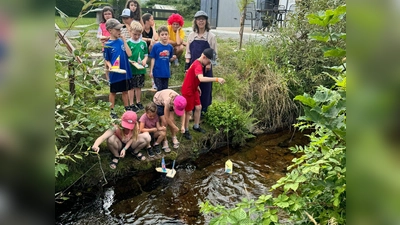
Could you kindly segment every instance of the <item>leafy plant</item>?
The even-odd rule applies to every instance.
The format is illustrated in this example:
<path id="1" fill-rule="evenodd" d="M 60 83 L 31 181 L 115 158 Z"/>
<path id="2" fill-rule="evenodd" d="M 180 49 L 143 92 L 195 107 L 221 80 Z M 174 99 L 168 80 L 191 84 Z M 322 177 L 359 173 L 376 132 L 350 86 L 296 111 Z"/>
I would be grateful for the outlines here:
<path id="1" fill-rule="evenodd" d="M 79 36 L 75 39 L 78 46 L 71 55 L 67 55 L 57 50 L 55 57 L 56 62 L 55 79 L 56 80 L 55 91 L 55 176 L 62 175 L 69 171 L 69 164 L 89 154 L 88 147 L 91 146 L 95 139 L 109 124 L 108 114 L 101 114 L 102 111 L 108 112 L 108 103 L 97 101 L 94 94 L 96 89 L 101 88 L 99 80 L 101 70 L 93 69 L 97 67 L 103 68 L 101 60 L 91 59 L 87 52 L 90 47 L 90 43 L 85 37 L 86 31 L 80 32 Z M 87 3 L 83 6 L 82 11 L 90 7 L 93 0 Z M 78 56 L 83 62 L 78 62 Z"/>
<path id="2" fill-rule="evenodd" d="M 300 96 L 296 96 L 295 100 L 300 101 L 304 108 L 304 115 L 298 118 L 299 122 L 295 126 L 302 130 L 307 129 L 315 130 L 309 136 L 311 141 L 309 145 L 290 148 L 294 153 L 302 153 L 301 157 L 292 159 L 293 164 L 288 167 L 289 172 L 272 186 L 271 191 L 275 190 L 280 192 L 279 196 L 263 195 L 256 200 L 243 199 L 235 208 L 229 209 L 219 205 L 215 206 L 210 205 L 208 201 L 200 204 L 202 213 L 213 214 L 214 217 L 209 224 L 240 224 L 244 223 L 255 224 L 280 224 L 279 215 L 284 214 L 287 221 L 296 224 L 309 224 L 311 220 L 315 224 L 346 224 L 346 112 L 346 77 L 345 62 L 342 66 L 334 67 L 327 67 L 339 75 L 324 74 L 335 81 L 334 87 L 330 88 L 319 85 L 313 95 L 305 93 Z M 339 20 L 334 15 L 343 14 L 344 5 L 337 9 L 318 14 L 318 18 L 327 23 L 314 23 L 323 27 L 328 23 L 336 24 Z M 345 55 L 345 50 L 335 47 L 328 50 L 324 47 L 323 51 L 337 52 L 325 56 L 336 56 L 340 57 Z M 309 15 L 311 23 L 317 15 Z M 318 40 L 318 37 L 314 36 L 314 40 Z"/>
<path id="3" fill-rule="evenodd" d="M 239 108 L 237 104 L 230 102 L 220 102 L 214 101 L 209 107 L 205 115 L 206 121 L 207 123 L 219 132 L 225 133 L 228 137 L 232 137 L 232 144 L 234 145 L 238 144 L 241 145 L 245 144 L 246 140 L 255 136 L 249 133 L 249 131 L 254 124 L 255 118 L 251 117 L 253 111 L 246 112 Z"/>

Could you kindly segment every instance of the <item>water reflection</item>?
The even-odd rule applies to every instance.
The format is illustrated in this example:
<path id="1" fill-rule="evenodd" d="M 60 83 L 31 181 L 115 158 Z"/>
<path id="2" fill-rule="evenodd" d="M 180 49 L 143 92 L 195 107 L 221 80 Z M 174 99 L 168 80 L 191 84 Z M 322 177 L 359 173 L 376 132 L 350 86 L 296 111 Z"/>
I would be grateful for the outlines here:
<path id="1" fill-rule="evenodd" d="M 274 143 L 274 136 L 260 137 L 253 143 L 241 149 L 231 149 L 225 148 L 205 154 L 195 161 L 176 164 L 176 174 L 174 178 L 168 178 L 163 174 L 155 172 L 149 175 L 153 177 L 150 183 L 145 186 L 139 188 L 141 194 L 129 194 L 138 192 L 137 187 L 131 183 L 137 178 L 125 178 L 129 180 L 117 182 L 113 187 L 105 189 L 99 198 L 91 204 L 73 213 L 67 212 L 60 217 L 60 224 L 185 224 L 207 224 L 211 217 L 199 214 L 199 203 L 209 200 L 213 204 L 220 204 L 231 208 L 243 198 L 256 198 L 263 194 L 270 194 L 269 189 L 276 181 L 285 174 L 286 168 L 294 157 L 287 149 L 276 146 L 284 137 L 277 135 Z M 229 158 L 233 163 L 233 174 L 224 173 L 225 162 Z"/>

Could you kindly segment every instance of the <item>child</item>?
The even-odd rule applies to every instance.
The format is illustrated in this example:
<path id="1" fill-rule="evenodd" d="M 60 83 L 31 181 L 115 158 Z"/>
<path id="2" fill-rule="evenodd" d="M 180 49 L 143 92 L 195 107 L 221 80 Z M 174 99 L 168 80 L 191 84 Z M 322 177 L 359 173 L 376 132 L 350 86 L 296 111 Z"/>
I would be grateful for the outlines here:
<path id="1" fill-rule="evenodd" d="M 193 62 L 187 71 L 182 85 L 181 92 L 187 101 L 187 104 L 185 109 L 186 113 L 186 117 L 184 126 L 185 130 L 184 137 L 189 140 L 193 139 L 189 132 L 189 117 L 193 109 L 195 109 L 194 118 L 194 123 L 193 130 L 203 133 L 206 131 L 199 127 L 200 117 L 200 112 L 202 107 L 200 101 L 201 89 L 200 91 L 199 86 L 200 82 L 218 82 L 222 85 L 225 81 L 223 78 L 215 77 L 212 78 L 203 76 L 206 65 L 210 65 L 215 53 L 213 49 L 207 47 L 203 52 L 199 58 Z"/>
<path id="2" fill-rule="evenodd" d="M 150 73 L 150 77 L 152 78 L 154 77 L 155 84 L 157 88 L 157 92 L 168 88 L 168 81 L 170 77 L 170 63 L 176 59 L 176 55 L 173 55 L 173 47 L 168 42 L 168 28 L 165 26 L 160 26 L 158 30 L 158 34 L 161 42 L 155 43 L 150 53 L 151 60 Z"/>
<path id="3" fill-rule="evenodd" d="M 150 52 L 153 46 L 158 40 L 158 35 L 155 28 L 155 24 L 153 16 L 149 13 L 144 13 L 146 14 L 143 14 L 142 18 L 144 25 L 142 34 L 142 38 L 145 42 L 146 41 L 149 52 Z M 152 87 L 153 89 L 157 89 L 156 85 L 155 87 L 154 79 L 152 77 Z"/>
<path id="4" fill-rule="evenodd" d="M 111 18 L 114 18 L 114 13 L 112 8 L 108 6 L 105 6 L 102 10 L 102 18 L 100 23 L 99 26 L 97 34 L 97 38 L 99 38 L 102 44 L 102 52 L 104 52 L 104 45 L 106 41 L 110 38 L 110 33 L 107 31 L 106 26 L 106 21 Z M 109 79 L 109 75 L 107 69 L 105 73 L 105 75 L 108 82 Z"/>
<path id="5" fill-rule="evenodd" d="M 182 29 L 183 24 L 184 26 L 184 21 L 183 17 L 179 14 L 173 14 L 167 19 L 168 25 L 169 38 L 168 43 L 172 45 L 174 48 L 174 53 L 177 57 L 177 58 L 174 63 L 177 67 L 179 64 L 178 59 L 182 54 L 184 50 L 185 46 L 184 42 L 183 41 L 185 36 L 185 32 Z"/>
<path id="6" fill-rule="evenodd" d="M 135 0 L 128 0 L 126 4 L 126 8 L 131 10 L 131 18 L 133 18 L 133 20 L 140 22 L 141 25 L 144 26 L 143 21 L 141 17 L 142 16 L 140 4 Z"/>
<path id="7" fill-rule="evenodd" d="M 121 35 L 124 36 L 126 40 L 129 40 L 131 36 L 130 35 L 130 25 L 132 21 L 134 21 L 132 17 L 131 16 L 131 11 L 128 9 L 124 9 L 121 14 L 122 21 L 125 26 L 121 28 Z"/>
<path id="8" fill-rule="evenodd" d="M 122 92 L 122 100 L 126 110 L 130 110 L 128 99 L 128 90 L 132 89 L 130 79 L 131 81 L 132 76 L 128 59 L 131 55 L 131 51 L 124 37 L 120 35 L 121 31 L 120 30 L 123 26 L 117 19 L 112 18 L 107 20 L 106 27 L 110 34 L 110 38 L 105 44 L 104 56 L 106 64 L 108 69 L 111 69 L 112 65 L 119 64 L 120 68 L 126 70 L 126 74 L 121 74 L 110 71 L 109 76 L 110 87 L 110 91 L 109 100 L 111 104 L 110 106 L 111 110 L 110 115 L 113 119 L 119 118 L 114 111 L 115 99 L 117 92 Z M 122 39 L 118 38 L 121 37 Z"/>
<path id="9" fill-rule="evenodd" d="M 103 141 L 107 140 L 107 145 L 112 154 L 112 160 L 110 164 L 110 169 L 115 169 L 119 161 L 119 157 L 124 158 L 128 149 L 133 152 L 137 159 L 142 161 L 146 159 L 146 158 L 143 154 L 139 152 L 142 148 L 147 147 L 151 139 L 149 133 L 146 132 L 138 134 L 137 117 L 136 113 L 131 111 L 126 111 L 123 115 L 121 119 L 121 127 L 117 125 L 113 125 L 113 127 L 104 132 L 101 136 L 97 138 L 92 147 L 92 148 L 97 154 L 100 150 L 99 146 Z"/>
<path id="10" fill-rule="evenodd" d="M 151 49 L 154 44 L 154 43 L 158 41 L 158 35 L 156 32 L 155 28 L 155 24 L 153 16 L 149 13 L 144 13 L 146 14 L 143 14 L 142 18 L 144 25 L 142 34 L 142 38 L 145 42 L 146 41 L 149 51 L 151 51 Z"/>
<path id="11" fill-rule="evenodd" d="M 138 69 L 133 64 L 131 65 L 132 75 L 132 81 L 133 91 L 129 94 L 129 98 L 131 110 L 136 111 L 145 109 L 141 103 L 141 90 L 144 86 L 144 82 L 146 70 L 145 66 L 148 58 L 148 53 L 147 44 L 140 38 L 143 29 L 140 23 L 136 21 L 132 21 L 130 27 L 130 31 L 131 37 L 128 41 L 128 45 L 132 53 L 133 54 L 129 57 L 130 61 L 136 62 L 144 68 Z M 134 99 L 136 95 L 136 106 L 134 103 Z"/>
<path id="12" fill-rule="evenodd" d="M 185 118 L 185 108 L 187 103 L 185 98 L 173 90 L 169 89 L 165 89 L 156 93 L 153 98 L 153 102 L 157 105 L 157 115 L 160 117 L 162 126 L 169 126 L 172 135 L 173 147 L 178 149 L 179 143 L 176 134 L 179 130 L 175 123 L 174 113 L 170 113 L 173 111 L 181 118 L 181 132 L 183 133 L 185 130 L 184 126 Z M 168 142 L 166 138 L 163 144 L 163 148 L 165 152 L 169 152 Z"/>
<path id="13" fill-rule="evenodd" d="M 154 145 L 153 146 L 156 153 L 157 154 L 161 154 L 161 151 L 160 144 L 164 139 L 166 135 L 166 127 L 160 125 L 159 118 L 157 114 L 157 107 L 153 102 L 146 105 L 145 109 L 145 113 L 141 116 L 139 120 L 140 124 L 140 132 L 148 132 L 150 135 L 152 140 L 155 139 Z M 148 154 L 150 157 L 154 157 L 154 153 L 150 144 L 147 147 Z"/>

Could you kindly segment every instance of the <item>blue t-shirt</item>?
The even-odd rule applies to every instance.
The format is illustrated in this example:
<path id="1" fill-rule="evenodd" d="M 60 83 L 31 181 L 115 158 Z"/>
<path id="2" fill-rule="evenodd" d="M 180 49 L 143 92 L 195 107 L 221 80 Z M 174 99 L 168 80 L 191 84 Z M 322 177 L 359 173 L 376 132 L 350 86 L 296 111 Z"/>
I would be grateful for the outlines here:
<path id="1" fill-rule="evenodd" d="M 129 61 L 124 47 L 124 43 L 122 39 L 119 39 L 115 40 L 110 40 L 105 43 L 104 52 L 104 56 L 105 60 L 110 61 L 111 65 L 113 65 L 117 58 L 120 57 L 120 69 L 122 69 L 126 70 L 126 74 L 123 74 L 111 72 L 109 74 L 109 81 L 110 83 L 114 83 L 128 79 L 132 79 L 132 75 Z"/>
<path id="2" fill-rule="evenodd" d="M 156 78 L 170 78 L 170 67 L 169 62 L 173 55 L 173 46 L 170 44 L 164 45 L 159 42 L 153 46 L 153 47 L 149 56 L 155 59 L 153 69 L 153 77 Z"/>

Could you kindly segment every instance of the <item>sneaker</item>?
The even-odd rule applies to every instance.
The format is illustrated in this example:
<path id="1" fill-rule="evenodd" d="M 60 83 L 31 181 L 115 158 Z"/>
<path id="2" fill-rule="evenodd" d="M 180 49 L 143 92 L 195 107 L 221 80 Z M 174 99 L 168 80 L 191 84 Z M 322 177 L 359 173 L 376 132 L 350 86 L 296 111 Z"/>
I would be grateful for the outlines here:
<path id="1" fill-rule="evenodd" d="M 147 152 L 149 156 L 150 157 L 154 157 L 155 155 L 152 149 L 152 147 L 148 147 L 150 148 L 147 148 Z"/>
<path id="2" fill-rule="evenodd" d="M 145 108 L 143 106 L 140 102 L 136 104 L 136 106 L 139 110 L 143 110 Z"/>
<path id="3" fill-rule="evenodd" d="M 196 132 L 206 133 L 206 131 L 199 126 L 200 127 L 196 128 L 193 126 L 193 130 L 198 131 Z"/>
<path id="4" fill-rule="evenodd" d="M 157 155 L 161 154 L 161 149 L 160 144 L 156 145 L 154 147 L 156 154 L 159 154 Z"/>
<path id="5" fill-rule="evenodd" d="M 189 131 L 185 131 L 185 133 L 183 135 L 186 139 L 191 140 L 192 140 L 192 136 L 190 135 Z"/>
<path id="6" fill-rule="evenodd" d="M 113 119 L 118 119 L 118 117 L 116 113 L 112 111 L 110 114 L 110 117 Z"/>
<path id="7" fill-rule="evenodd" d="M 139 108 L 134 104 L 133 104 L 130 106 L 130 110 L 135 112 L 139 111 Z"/>

